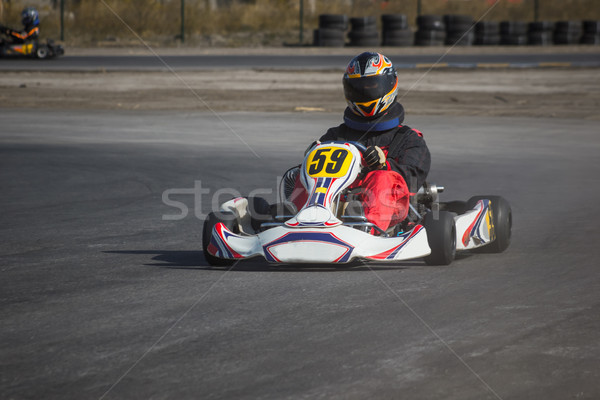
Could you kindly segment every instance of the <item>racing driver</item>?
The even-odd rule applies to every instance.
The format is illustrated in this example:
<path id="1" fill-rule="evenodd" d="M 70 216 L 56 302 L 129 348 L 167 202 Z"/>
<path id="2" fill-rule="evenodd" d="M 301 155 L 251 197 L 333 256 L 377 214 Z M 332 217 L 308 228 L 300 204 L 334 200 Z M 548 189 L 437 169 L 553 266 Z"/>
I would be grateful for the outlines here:
<path id="1" fill-rule="evenodd" d="M 27 7 L 21 12 L 22 23 L 24 27 L 23 31 L 16 31 L 0 25 L 0 32 L 8 36 L 11 40 L 13 44 L 19 44 L 34 40 L 39 36 L 39 15 L 36 9 L 31 7 Z"/>
<path id="2" fill-rule="evenodd" d="M 344 94 L 348 105 L 344 112 L 344 124 L 331 128 L 318 140 L 322 142 L 334 140 L 361 142 L 367 148 L 362 157 L 367 167 L 364 175 L 360 175 L 350 188 L 361 187 L 359 198 L 362 204 L 364 215 L 368 221 L 385 230 L 403 221 L 408 214 L 410 193 L 415 193 L 424 183 L 430 168 L 430 154 L 421 132 L 404 125 L 404 107 L 397 101 L 398 81 L 396 71 L 391 61 L 384 55 L 372 52 L 364 52 L 351 60 L 343 77 Z M 299 208 L 307 201 L 307 194 L 298 179 L 289 199 Z"/>

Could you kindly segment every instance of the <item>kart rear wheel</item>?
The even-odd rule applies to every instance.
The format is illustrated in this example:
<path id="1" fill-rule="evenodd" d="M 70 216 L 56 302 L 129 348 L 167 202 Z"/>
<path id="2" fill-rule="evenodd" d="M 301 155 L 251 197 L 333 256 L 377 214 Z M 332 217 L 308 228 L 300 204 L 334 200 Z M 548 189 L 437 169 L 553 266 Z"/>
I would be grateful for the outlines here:
<path id="1" fill-rule="evenodd" d="M 468 209 L 472 209 L 480 199 L 488 199 L 491 201 L 492 219 L 494 226 L 495 236 L 495 240 L 489 244 L 476 249 L 475 251 L 483 253 L 500 253 L 506 250 L 509 246 L 511 241 L 512 221 L 512 213 L 510 205 L 507 200 L 500 196 L 474 196 L 467 201 Z"/>
<path id="2" fill-rule="evenodd" d="M 210 265 L 217 266 L 230 266 L 234 264 L 235 260 L 221 258 L 214 256 L 208 252 L 208 247 L 210 243 L 214 226 L 220 222 L 224 224 L 226 228 L 235 233 L 239 233 L 239 229 L 236 217 L 232 212 L 222 212 L 216 213 L 212 212 L 207 215 L 204 223 L 202 239 L 203 253 L 206 260 Z"/>
<path id="3" fill-rule="evenodd" d="M 424 220 L 424 225 L 427 235 L 429 245 L 432 253 L 424 258 L 427 265 L 448 265 L 454 260 L 456 252 L 456 230 L 454 218 L 456 214 L 448 211 L 439 211 L 438 218 L 436 219 L 433 212 L 426 214 Z"/>

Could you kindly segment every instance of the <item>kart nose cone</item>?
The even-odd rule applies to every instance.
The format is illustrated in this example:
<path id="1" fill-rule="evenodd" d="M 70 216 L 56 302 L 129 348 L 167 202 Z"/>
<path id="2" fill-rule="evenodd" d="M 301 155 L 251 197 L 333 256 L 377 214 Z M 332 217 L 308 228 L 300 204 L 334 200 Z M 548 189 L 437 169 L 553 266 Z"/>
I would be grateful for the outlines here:
<path id="1" fill-rule="evenodd" d="M 309 206 L 300 211 L 294 218 L 286 222 L 286 225 L 290 227 L 316 227 L 320 226 L 325 227 L 333 227 L 342 223 L 333 215 L 329 209 L 319 205 L 312 205 L 314 206 Z"/>

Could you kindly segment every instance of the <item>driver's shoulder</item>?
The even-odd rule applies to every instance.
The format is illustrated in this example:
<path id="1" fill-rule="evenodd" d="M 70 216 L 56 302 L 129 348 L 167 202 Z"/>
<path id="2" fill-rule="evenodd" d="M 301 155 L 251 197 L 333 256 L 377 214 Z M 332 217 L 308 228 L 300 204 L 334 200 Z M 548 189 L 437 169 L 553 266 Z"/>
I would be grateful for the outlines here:
<path id="1" fill-rule="evenodd" d="M 364 137 L 364 133 L 350 128 L 346 124 L 341 124 L 341 125 L 334 127 L 329 128 L 325 134 L 320 138 L 320 141 L 340 140 L 341 141 L 360 141 L 361 138 Z"/>

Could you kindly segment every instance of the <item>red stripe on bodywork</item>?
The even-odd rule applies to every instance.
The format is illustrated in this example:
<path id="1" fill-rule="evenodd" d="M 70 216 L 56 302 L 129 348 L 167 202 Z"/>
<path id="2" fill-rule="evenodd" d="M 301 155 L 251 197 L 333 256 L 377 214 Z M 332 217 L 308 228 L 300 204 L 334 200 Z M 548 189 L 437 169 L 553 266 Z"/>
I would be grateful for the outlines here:
<path id="1" fill-rule="evenodd" d="M 220 222 L 215 225 L 219 237 L 228 249 L 232 254 L 234 258 L 245 258 L 230 247 L 227 241 L 224 234 L 224 230 L 228 231 L 224 224 Z M 231 235 L 235 235 L 234 234 L 230 232 Z"/>
<path id="2" fill-rule="evenodd" d="M 463 235 L 462 241 L 465 248 L 468 244 L 470 240 L 470 233 L 476 223 L 484 210 L 484 206 L 482 208 L 475 218 L 471 225 L 469 226 Z"/>

